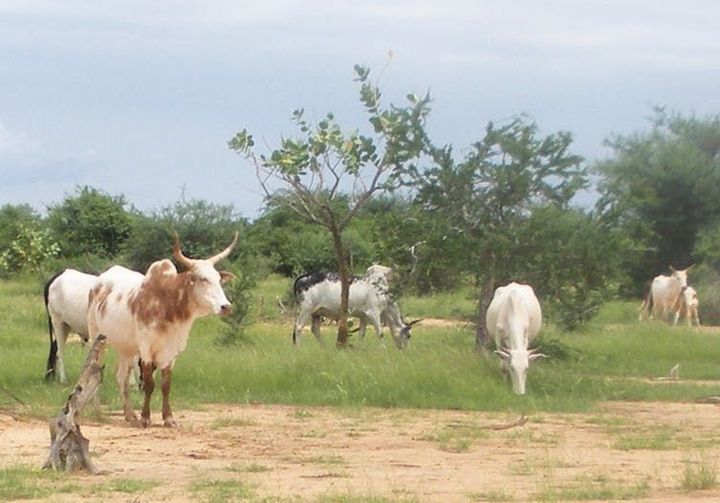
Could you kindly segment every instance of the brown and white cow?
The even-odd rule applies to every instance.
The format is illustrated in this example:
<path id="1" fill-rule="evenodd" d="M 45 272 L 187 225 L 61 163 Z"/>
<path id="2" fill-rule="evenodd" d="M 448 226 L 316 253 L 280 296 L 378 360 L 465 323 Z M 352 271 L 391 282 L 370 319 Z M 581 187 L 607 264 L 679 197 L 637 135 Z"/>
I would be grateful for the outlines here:
<path id="1" fill-rule="evenodd" d="M 675 312 L 674 310 L 680 296 L 687 286 L 687 274 L 693 266 L 690 266 L 683 270 L 677 270 L 670 266 L 671 276 L 662 275 L 656 276 L 652 281 L 647 291 L 640 308 L 639 319 L 642 320 L 644 313 L 649 319 L 656 318 L 668 321 L 671 314 Z"/>
<path id="2" fill-rule="evenodd" d="M 212 313 L 222 315 L 229 313 L 232 307 L 220 285 L 234 276 L 227 271 L 218 272 L 213 266 L 230 254 L 238 239 L 237 232 L 232 243 L 220 253 L 207 259 L 191 259 L 183 256 L 177 234 L 175 238 L 173 255 L 177 262 L 188 270 L 180 273 L 169 259 L 154 262 L 144 275 L 116 265 L 99 276 L 91 292 L 88 313 L 88 328 L 91 341 L 100 333 L 106 336 L 108 345 L 114 347 L 118 355 L 117 381 L 123 400 L 125 420 L 135 423 L 137 419 L 129 399 L 129 374 L 137 357 L 141 360 L 143 387 L 145 395 L 140 424 L 143 428 L 150 424 L 150 399 L 154 389 L 153 372 L 156 366 L 162 372 L 162 413 L 165 426 L 175 426 L 169 402 L 172 371 L 176 357 L 186 348 L 189 334 L 195 319 Z"/>
<path id="3" fill-rule="evenodd" d="M 701 326 L 698 313 L 699 303 L 696 290 L 692 287 L 688 286 L 682 292 L 677 301 L 675 308 L 674 325 L 677 325 L 679 319 L 682 315 L 687 321 L 688 326 L 692 326 L 693 322 L 697 326 Z"/>

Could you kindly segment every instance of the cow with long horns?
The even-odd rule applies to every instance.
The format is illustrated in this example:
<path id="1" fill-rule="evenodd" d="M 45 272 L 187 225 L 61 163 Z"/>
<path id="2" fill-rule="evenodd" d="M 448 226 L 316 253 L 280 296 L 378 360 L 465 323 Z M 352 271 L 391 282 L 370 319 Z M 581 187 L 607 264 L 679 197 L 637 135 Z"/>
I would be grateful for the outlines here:
<path id="1" fill-rule="evenodd" d="M 215 270 L 215 264 L 229 256 L 239 238 L 237 232 L 231 244 L 219 254 L 206 259 L 192 259 L 183 255 L 177 234 L 175 234 L 173 256 L 178 264 L 187 270 L 179 273 L 171 260 L 165 259 L 152 263 L 144 275 L 116 265 L 100 275 L 89 296 L 88 327 L 91 342 L 100 334 L 106 335 L 108 345 L 115 348 L 118 355 L 117 382 L 122 396 L 125 419 L 136 424 L 137 418 L 129 399 L 129 374 L 136 359 L 140 357 L 143 385 L 145 394 L 140 423 L 144 428 L 150 424 L 150 399 L 154 389 L 153 371 L 158 367 L 162 375 L 162 415 L 165 426 L 175 426 L 169 402 L 172 372 L 175 360 L 186 347 L 190 331 L 196 318 L 210 314 L 226 315 L 232 310 L 221 284 L 234 277 L 230 272 Z"/>
<path id="2" fill-rule="evenodd" d="M 486 314 L 486 327 L 490 335 L 495 341 L 497 348 L 495 352 L 501 359 L 503 370 L 509 373 L 513 389 L 516 394 L 525 394 L 527 373 L 530 363 L 538 358 L 547 357 L 536 349 L 529 349 L 529 343 L 538 335 L 542 322 L 542 311 L 538 300 L 531 286 L 513 282 L 507 285 L 497 288 Z"/>
<path id="3" fill-rule="evenodd" d="M 390 279 L 392 275 L 392 268 L 375 264 L 369 267 L 365 275 L 353 278 L 349 292 L 348 315 L 360 319 L 360 335 L 364 336 L 367 323 L 372 325 L 378 337 L 382 339 L 382 324 L 388 325 L 396 347 L 406 349 L 411 335 L 411 326 L 422 320 L 407 322 L 402 318 L 399 308 L 390 293 Z M 320 342 L 320 327 L 322 316 L 336 321 L 340 316 L 341 285 L 338 273 L 314 272 L 298 277 L 294 284 L 294 293 L 299 305 L 299 311 L 293 328 L 293 342 L 297 344 L 304 326 L 311 320 L 311 330 Z"/>

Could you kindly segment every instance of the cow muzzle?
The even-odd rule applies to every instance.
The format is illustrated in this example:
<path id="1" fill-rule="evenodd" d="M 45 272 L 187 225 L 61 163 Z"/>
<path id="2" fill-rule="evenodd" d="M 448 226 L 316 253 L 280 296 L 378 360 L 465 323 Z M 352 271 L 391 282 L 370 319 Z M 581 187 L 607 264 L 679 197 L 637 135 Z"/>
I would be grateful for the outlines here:
<path id="1" fill-rule="evenodd" d="M 229 315 L 232 311 L 232 305 L 230 304 L 224 304 L 220 306 L 218 314 L 221 316 L 225 316 Z"/>

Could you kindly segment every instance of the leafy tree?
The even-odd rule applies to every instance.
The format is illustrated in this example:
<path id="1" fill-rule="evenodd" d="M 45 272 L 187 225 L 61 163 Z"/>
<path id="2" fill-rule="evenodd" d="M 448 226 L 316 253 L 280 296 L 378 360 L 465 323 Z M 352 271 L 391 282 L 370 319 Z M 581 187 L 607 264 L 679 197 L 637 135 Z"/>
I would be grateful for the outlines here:
<path id="1" fill-rule="evenodd" d="M 131 236 L 127 243 L 126 260 L 131 268 L 143 271 L 154 261 L 172 256 L 173 230 L 180 235 L 183 251 L 188 257 L 201 258 L 211 256 L 227 246 L 236 231 L 242 230 L 246 226 L 246 222 L 235 211 L 232 205 L 221 205 L 197 199 L 188 199 L 183 196 L 176 202 L 150 214 L 134 213 Z M 241 239 L 232 256 L 238 256 L 245 245 Z"/>
<path id="2" fill-rule="evenodd" d="M 429 111 L 430 96 L 421 97 L 411 94 L 407 96 L 409 105 L 401 106 L 383 106 L 380 89 L 369 80 L 369 69 L 355 65 L 356 80 L 360 86 L 360 98 L 373 131 L 369 136 L 358 131 L 344 132 L 331 113 L 315 124 L 308 121 L 301 109 L 293 112 L 293 120 L 299 130 L 299 137 L 283 139 L 280 145 L 268 155 L 256 153 L 254 139 L 245 129 L 230 140 L 229 147 L 252 163 L 267 197 L 282 194 L 288 207 L 305 221 L 323 228 L 330 234 L 341 281 L 341 310 L 344 314 L 338 321 L 338 346 L 345 346 L 347 339 L 347 319 L 348 297 L 351 275 L 348 259 L 348 246 L 345 238 L 348 227 L 371 197 L 377 193 L 396 189 L 426 147 L 425 119 Z M 281 188 L 277 190 L 270 189 L 269 180 L 279 183 Z M 347 207 L 335 204 L 336 200 L 347 197 Z"/>
<path id="3" fill-rule="evenodd" d="M 619 283 L 624 273 L 623 265 L 626 257 L 632 256 L 632 243 L 623 232 L 580 210 L 564 209 L 551 205 L 533 209 L 532 213 L 522 225 L 522 239 L 513 253 L 520 259 L 516 263 L 515 277 L 532 285 L 537 293 L 562 327 L 571 330 L 576 328 L 594 315 L 602 304 L 617 293 Z"/>
<path id="4" fill-rule="evenodd" d="M 21 233 L 23 229 L 34 227 L 40 223 L 40 218 L 32 208 L 28 205 L 17 205 L 5 204 L 0 209 L 0 254 L 8 250 Z"/>
<path id="5" fill-rule="evenodd" d="M 525 258 L 517 253 L 524 239 L 525 223 L 534 208 L 552 205 L 565 210 L 576 192 L 587 184 L 586 171 L 581 165 L 582 158 L 569 152 L 572 139 L 569 133 L 562 132 L 540 137 L 535 124 L 520 116 L 504 125 L 488 124 L 483 138 L 474 143 L 464 159 L 456 161 L 450 146 L 431 150 L 436 165 L 426 171 L 420 179 L 421 186 L 418 198 L 426 210 L 434 212 L 445 222 L 444 228 L 438 225 L 432 232 L 442 232 L 444 245 L 442 252 L 453 257 L 464 269 L 472 274 L 478 294 L 478 319 L 476 325 L 476 343 L 479 348 L 488 343 L 483 316 L 497 286 L 516 279 Z"/>
<path id="6" fill-rule="evenodd" d="M 461 243 L 453 242 L 456 234 L 447 234 L 447 223 L 443 217 L 427 211 L 413 200 L 394 194 L 371 201 L 359 217 L 367 221 L 372 232 L 371 240 L 374 244 L 373 261 L 390 265 L 397 271 L 399 280 L 394 283 L 398 291 L 412 289 L 421 295 L 437 291 L 456 289 L 464 280 L 465 271 L 458 262 Z M 458 253 L 446 253 L 450 249 L 457 249 Z"/>
<path id="7" fill-rule="evenodd" d="M 249 247 L 249 253 L 260 256 L 270 257 L 274 271 L 287 276 L 293 276 L 314 270 L 332 270 L 336 265 L 331 236 L 322 228 L 298 218 L 297 214 L 286 205 L 282 197 L 269 200 L 263 213 L 248 229 L 247 240 Z M 351 269 L 356 266 L 367 266 L 370 259 L 372 244 L 372 234 L 363 222 L 361 217 L 350 224 L 344 236 L 345 242 L 348 248 L 348 258 Z M 340 200 L 335 203 L 344 204 L 348 202 Z"/>
<path id="8" fill-rule="evenodd" d="M 97 189 L 86 186 L 77 188 L 74 195 L 67 196 L 60 204 L 49 207 L 47 222 L 52 235 L 60 246 L 62 256 L 76 256 L 85 254 L 115 257 L 121 250 L 130 234 L 131 216 L 125 208 L 128 204 L 123 196 L 112 196 Z"/>
<path id="9" fill-rule="evenodd" d="M 60 248 L 54 240 L 47 229 L 43 229 L 39 224 L 20 224 L 17 235 L 8 248 L 0 254 L 0 269 L 9 272 L 15 272 L 26 270 L 35 272 L 39 271 L 43 263 L 59 254 Z"/>
<path id="10" fill-rule="evenodd" d="M 614 134 L 606 143 L 614 151 L 612 157 L 599 163 L 595 169 L 602 179 L 599 186 L 602 196 L 597 206 L 607 218 L 614 219 L 646 249 L 642 259 L 629 266 L 636 291 L 644 281 L 658 273 L 665 272 L 669 266 L 684 267 L 695 261 L 693 253 L 699 230 L 712 224 L 720 215 L 720 199 L 717 195 L 720 184 L 720 116 L 712 116 L 704 119 L 667 113 L 656 108 L 650 131 L 623 136 Z"/>
<path id="11" fill-rule="evenodd" d="M 221 319 L 223 327 L 214 341 L 219 345 L 223 346 L 234 345 L 238 345 L 247 341 L 244 335 L 246 327 L 248 323 L 248 314 L 250 309 L 252 297 L 251 290 L 256 285 L 256 279 L 251 271 L 241 271 L 236 269 L 231 271 L 236 277 L 223 288 L 233 307 L 231 313 Z"/>

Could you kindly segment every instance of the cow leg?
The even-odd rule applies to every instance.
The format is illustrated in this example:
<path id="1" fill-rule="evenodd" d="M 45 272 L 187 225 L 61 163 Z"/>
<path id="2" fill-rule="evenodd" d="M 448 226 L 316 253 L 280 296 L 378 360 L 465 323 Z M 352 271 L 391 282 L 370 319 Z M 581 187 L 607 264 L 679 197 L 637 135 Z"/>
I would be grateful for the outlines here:
<path id="1" fill-rule="evenodd" d="M 130 367 L 134 360 L 130 358 L 129 362 L 124 359 L 119 359 L 116 377 L 123 401 L 123 408 L 125 420 L 133 424 L 137 423 L 138 420 L 130 402 L 129 393 L 129 379 Z"/>
<path id="2" fill-rule="evenodd" d="M 320 329 L 322 321 L 322 317 L 318 315 L 312 315 L 311 328 L 312 333 L 313 333 L 320 344 L 324 344 L 321 334 Z"/>
<path id="3" fill-rule="evenodd" d="M 68 334 L 67 326 L 63 323 L 59 323 L 58 330 L 55 331 L 55 338 L 57 345 L 57 358 L 56 367 L 58 374 L 59 380 L 62 384 L 67 383 L 67 379 L 65 371 L 64 360 L 64 349 Z"/>
<path id="4" fill-rule="evenodd" d="M 380 317 L 380 313 L 376 311 L 368 311 L 366 314 L 368 320 L 373 327 L 378 337 L 384 345 L 382 326 Z"/>
<path id="5" fill-rule="evenodd" d="M 173 418 L 169 400 L 169 396 L 171 387 L 172 369 L 172 365 L 162 369 L 162 383 L 161 387 L 162 393 L 162 414 L 165 427 L 176 427 L 177 424 Z"/>
<path id="6" fill-rule="evenodd" d="M 150 362 L 142 361 L 142 379 L 143 383 L 144 399 L 141 417 L 141 427 L 147 427 L 150 425 L 150 401 L 155 385 L 153 371 L 154 373 L 154 365 Z"/>
<path id="7" fill-rule="evenodd" d="M 367 321 L 366 319 L 364 316 L 360 317 L 359 326 L 359 334 L 361 339 L 364 339 L 366 330 L 367 328 Z"/>

